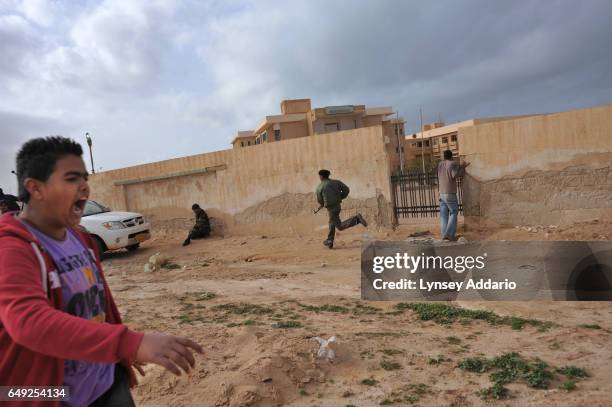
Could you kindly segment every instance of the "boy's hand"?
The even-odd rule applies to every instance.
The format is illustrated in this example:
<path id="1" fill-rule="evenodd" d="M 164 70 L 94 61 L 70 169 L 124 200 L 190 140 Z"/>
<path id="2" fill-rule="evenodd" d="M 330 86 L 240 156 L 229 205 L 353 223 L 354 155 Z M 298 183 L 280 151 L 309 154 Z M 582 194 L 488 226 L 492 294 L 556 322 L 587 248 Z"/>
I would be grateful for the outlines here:
<path id="1" fill-rule="evenodd" d="M 158 364 L 178 376 L 180 376 L 181 372 L 177 365 L 188 374 L 190 367 L 194 367 L 195 361 L 192 350 L 202 354 L 203 352 L 202 347 L 198 344 L 188 339 L 160 333 L 145 333 L 137 352 L 135 361 L 137 364 L 152 363 Z"/>
<path id="2" fill-rule="evenodd" d="M 144 364 L 140 362 L 137 362 L 133 364 L 133 366 L 143 377 L 146 375 L 144 370 L 143 367 L 147 364 Z"/>

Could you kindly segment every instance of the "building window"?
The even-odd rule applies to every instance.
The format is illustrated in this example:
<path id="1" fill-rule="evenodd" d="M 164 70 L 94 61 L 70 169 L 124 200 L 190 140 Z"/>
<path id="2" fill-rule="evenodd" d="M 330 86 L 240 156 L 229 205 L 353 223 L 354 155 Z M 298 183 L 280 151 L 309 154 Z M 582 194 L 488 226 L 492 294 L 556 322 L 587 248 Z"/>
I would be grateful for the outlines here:
<path id="1" fill-rule="evenodd" d="M 241 147 L 244 147 L 244 141 L 241 141 Z"/>
<path id="2" fill-rule="evenodd" d="M 404 152 L 404 148 L 402 145 L 401 150 L 403 152 Z"/>
<path id="3" fill-rule="evenodd" d="M 444 144 L 448 144 L 448 137 L 443 137 L 442 139 L 442 143 Z"/>
<path id="4" fill-rule="evenodd" d="M 396 153 L 399 153 L 399 147 L 396 147 Z"/>
<path id="5" fill-rule="evenodd" d="M 266 142 L 267 142 L 267 132 L 263 132 L 261 135 L 261 143 Z"/>
<path id="6" fill-rule="evenodd" d="M 425 141 L 425 146 L 428 147 L 430 146 L 430 141 L 428 140 Z"/>
<path id="7" fill-rule="evenodd" d="M 457 135 L 451 135 L 451 141 L 456 142 L 457 140 Z"/>
<path id="8" fill-rule="evenodd" d="M 422 142 L 418 142 L 417 145 L 417 147 L 422 147 Z"/>
<path id="9" fill-rule="evenodd" d="M 247 146 L 250 146 L 251 145 L 251 141 L 247 141 Z"/>
<path id="10" fill-rule="evenodd" d="M 403 127 L 400 127 L 399 131 L 401 136 L 402 135 L 404 134 L 404 130 Z"/>
<path id="11" fill-rule="evenodd" d="M 337 131 L 339 130 L 339 126 L 338 123 L 325 123 L 324 128 L 325 128 L 325 132 L 332 132 Z"/>
<path id="12" fill-rule="evenodd" d="M 437 145 L 438 144 L 438 140 L 439 139 L 435 138 L 433 140 L 433 145 Z"/>
<path id="13" fill-rule="evenodd" d="M 280 130 L 278 129 L 276 130 L 274 130 L 274 135 L 275 141 L 280 141 L 281 139 Z"/>
<path id="14" fill-rule="evenodd" d="M 261 139 L 259 135 L 257 138 L 256 136 L 255 143 L 257 145 L 259 145 L 261 143 Z"/>
<path id="15" fill-rule="evenodd" d="M 396 125 L 394 129 L 394 134 L 397 135 L 398 135 L 398 129 Z"/>

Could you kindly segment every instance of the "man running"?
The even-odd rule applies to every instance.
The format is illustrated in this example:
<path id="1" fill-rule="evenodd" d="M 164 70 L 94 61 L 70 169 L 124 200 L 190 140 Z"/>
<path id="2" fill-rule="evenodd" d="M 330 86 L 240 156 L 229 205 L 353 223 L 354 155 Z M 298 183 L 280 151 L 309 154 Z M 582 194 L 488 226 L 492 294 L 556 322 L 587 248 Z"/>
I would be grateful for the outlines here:
<path id="1" fill-rule="evenodd" d="M 320 208 L 324 207 L 328 210 L 329 220 L 329 231 L 327 239 L 322 243 L 331 250 L 334 242 L 336 228 L 341 231 L 360 224 L 367 228 L 367 222 L 360 213 L 344 221 L 340 221 L 341 204 L 342 200 L 348 197 L 350 191 L 348 186 L 339 180 L 330 179 L 330 171 L 323 169 L 318 172 L 321 182 L 316 189 L 316 195 Z"/>

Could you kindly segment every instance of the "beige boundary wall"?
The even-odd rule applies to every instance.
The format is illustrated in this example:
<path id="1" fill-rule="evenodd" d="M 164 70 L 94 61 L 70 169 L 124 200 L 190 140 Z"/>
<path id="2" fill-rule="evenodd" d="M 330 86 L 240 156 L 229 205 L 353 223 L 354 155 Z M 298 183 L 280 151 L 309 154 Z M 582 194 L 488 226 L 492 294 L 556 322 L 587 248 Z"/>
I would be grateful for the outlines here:
<path id="1" fill-rule="evenodd" d="M 464 212 L 467 221 L 489 221 L 507 225 L 540 224 L 544 225 L 565 224 L 596 219 L 612 219 L 612 105 L 593 108 L 506 120 L 459 128 L 460 152 L 464 159 L 471 162 L 464 188 Z"/>
<path id="2" fill-rule="evenodd" d="M 326 210 L 314 216 L 311 210 L 317 207 L 314 190 L 319 182 L 317 171 L 324 167 L 332 171 L 332 178 L 342 179 L 352 190 L 344 204 L 343 219 L 359 210 L 376 226 L 383 227 L 391 226 L 393 220 L 390 191 L 389 160 L 385 150 L 381 126 L 370 127 L 253 146 L 246 148 L 225 150 L 97 173 L 90 178 L 92 198 L 114 209 L 140 212 L 150 217 L 156 225 L 193 217 L 190 206 L 197 201 L 221 226 L 224 234 L 288 234 L 305 233 L 326 228 L 327 220 Z"/>

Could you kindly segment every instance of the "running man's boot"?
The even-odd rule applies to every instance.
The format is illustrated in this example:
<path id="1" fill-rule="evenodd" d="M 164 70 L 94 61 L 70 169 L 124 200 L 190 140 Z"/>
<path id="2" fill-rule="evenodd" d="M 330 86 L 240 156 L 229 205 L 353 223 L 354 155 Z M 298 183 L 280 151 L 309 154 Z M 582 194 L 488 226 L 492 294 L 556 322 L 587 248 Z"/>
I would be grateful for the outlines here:
<path id="1" fill-rule="evenodd" d="M 358 212 L 356 216 L 359 222 L 360 223 L 365 227 L 369 226 L 368 225 L 368 224 L 364 217 L 359 213 Z"/>

